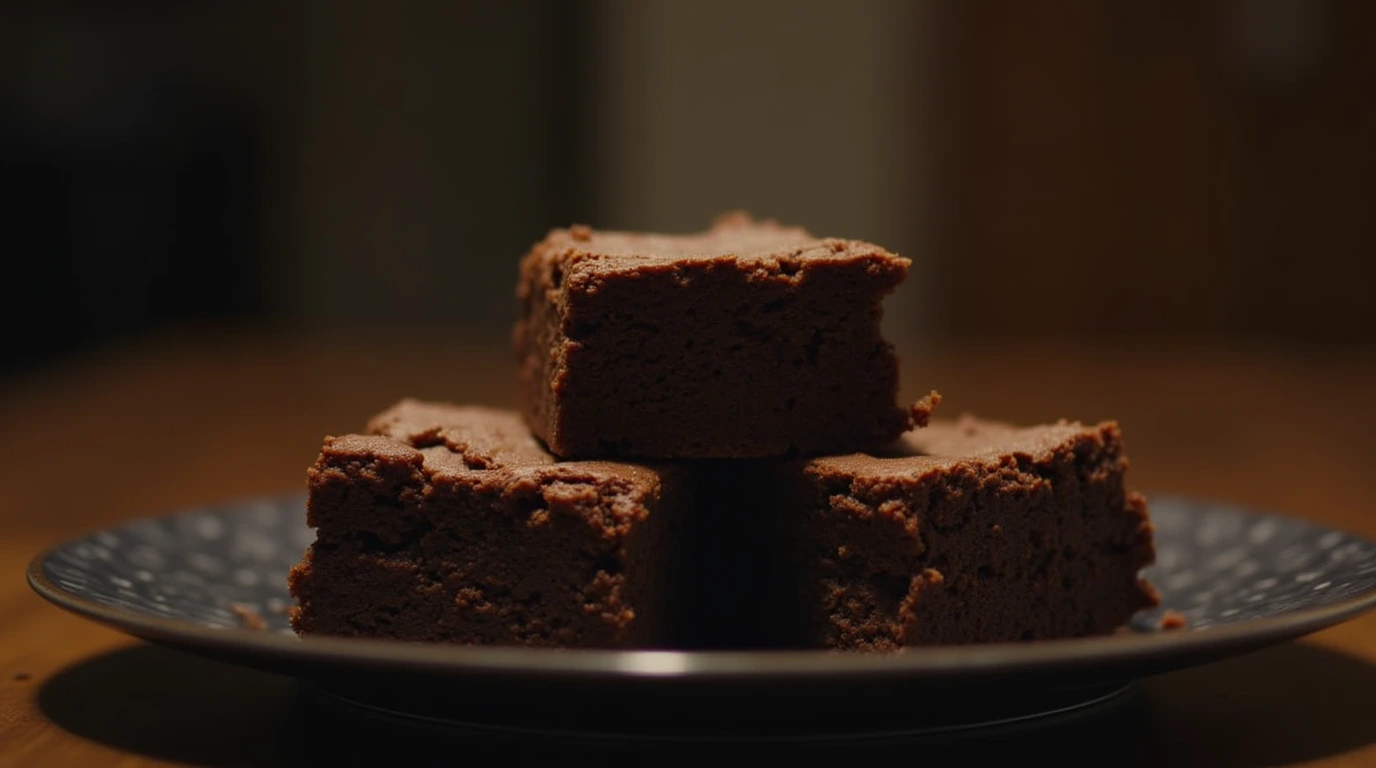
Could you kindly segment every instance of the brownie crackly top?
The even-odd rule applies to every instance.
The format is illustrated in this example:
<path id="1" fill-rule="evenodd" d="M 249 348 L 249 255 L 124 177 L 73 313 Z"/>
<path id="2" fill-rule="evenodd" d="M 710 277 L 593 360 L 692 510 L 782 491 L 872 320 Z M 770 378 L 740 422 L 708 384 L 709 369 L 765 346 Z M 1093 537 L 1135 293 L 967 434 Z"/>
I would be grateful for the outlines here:
<path id="1" fill-rule="evenodd" d="M 462 406 L 405 399 L 370 420 L 365 433 L 328 438 L 321 452 L 325 466 L 356 456 L 362 459 L 412 466 L 427 485 L 461 485 L 506 495 L 537 488 L 550 502 L 569 512 L 586 516 L 589 524 L 606 527 L 607 535 L 614 535 L 645 514 L 643 503 L 659 494 L 662 474 L 651 467 L 628 463 L 593 461 L 562 461 L 545 450 L 515 413 L 481 406 Z M 591 493 L 598 499 L 580 498 Z"/>
<path id="2" fill-rule="evenodd" d="M 799 266 L 798 261 L 843 261 L 861 257 L 874 260 L 877 268 L 894 270 L 895 282 L 903 277 L 911 262 L 876 245 L 858 240 L 816 237 L 801 227 L 784 226 L 773 220 L 756 220 L 743 213 L 736 212 L 719 216 L 708 231 L 692 234 L 676 235 L 597 230 L 579 225 L 552 231 L 534 250 L 561 257 L 564 262 L 594 272 L 643 267 L 651 269 L 678 262 L 729 259 L 742 265 L 787 277 Z"/>
<path id="3" fill-rule="evenodd" d="M 1116 443 L 1121 437 L 1117 423 L 1107 422 L 1091 426 L 1066 420 L 1034 427 L 1020 427 L 964 415 L 955 420 L 932 421 L 923 429 L 906 432 L 897 441 L 880 451 L 814 459 L 810 465 L 814 470 L 867 474 L 894 473 L 908 475 L 928 469 L 940 469 L 963 463 L 982 464 L 997 464 L 1009 457 L 1024 456 L 1033 462 L 1046 461 L 1055 452 L 1074 445 L 1077 440 Z"/>
<path id="4" fill-rule="evenodd" d="M 405 399 L 371 419 L 367 426 L 369 434 L 411 446 L 423 455 L 426 472 L 434 476 L 470 475 L 475 472 L 530 472 L 545 475 L 555 472 L 570 472 L 598 479 L 644 482 L 653 480 L 658 474 L 648 467 L 631 463 L 590 460 L 566 461 L 552 455 L 534 436 L 516 413 L 482 406 L 462 406 Z"/>

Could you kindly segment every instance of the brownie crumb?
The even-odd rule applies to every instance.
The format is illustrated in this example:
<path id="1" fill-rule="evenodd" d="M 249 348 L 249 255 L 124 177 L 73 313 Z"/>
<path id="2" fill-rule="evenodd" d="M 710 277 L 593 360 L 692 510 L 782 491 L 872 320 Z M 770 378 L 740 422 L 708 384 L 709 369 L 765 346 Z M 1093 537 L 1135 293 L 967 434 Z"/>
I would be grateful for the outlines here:
<path id="1" fill-rule="evenodd" d="M 31 673 L 24 670 L 19 670 L 12 673 L 11 680 L 19 682 L 29 680 L 31 677 Z"/>
<path id="2" fill-rule="evenodd" d="M 591 240 L 592 234 L 591 228 L 585 225 L 574 225 L 570 227 L 569 233 L 572 239 L 579 242 L 587 242 Z"/>
<path id="3" fill-rule="evenodd" d="M 1173 610 L 1168 610 L 1163 613 L 1159 623 L 1159 628 L 1164 631 L 1167 630 L 1177 630 L 1187 628 L 1187 618 L 1182 614 Z"/>
<path id="4" fill-rule="evenodd" d="M 712 225 L 717 228 L 741 228 L 750 226 L 755 220 L 749 212 L 744 210 L 732 210 L 723 212 L 713 218 Z M 758 223 L 777 224 L 775 220 L 767 219 Z"/>
<path id="5" fill-rule="evenodd" d="M 242 627 L 251 630 L 260 631 L 267 628 L 266 622 L 260 614 L 252 607 L 244 604 L 234 603 L 229 608 L 230 612 L 238 619 Z"/>
<path id="6" fill-rule="evenodd" d="M 933 390 L 929 394 L 915 402 L 910 408 L 910 419 L 913 427 L 926 427 L 929 423 L 930 419 L 936 408 L 942 402 L 942 397 L 937 391 Z"/>

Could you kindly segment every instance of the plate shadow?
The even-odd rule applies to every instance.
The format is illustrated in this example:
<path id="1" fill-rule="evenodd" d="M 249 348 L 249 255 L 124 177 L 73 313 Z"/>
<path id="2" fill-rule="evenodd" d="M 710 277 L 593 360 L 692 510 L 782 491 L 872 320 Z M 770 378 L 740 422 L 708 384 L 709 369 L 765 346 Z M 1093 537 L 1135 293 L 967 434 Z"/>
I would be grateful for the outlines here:
<path id="1" fill-rule="evenodd" d="M 701 746 L 668 750 L 600 743 L 594 746 L 553 745 L 530 740 L 494 740 L 336 715 L 305 696 L 295 680 L 219 663 L 160 646 L 136 645 L 84 660 L 52 676 L 38 691 L 38 706 L 49 719 L 70 733 L 128 752 L 201 766 L 379 765 L 474 765 L 490 759 L 507 765 L 539 760 L 565 762 L 571 757 L 643 757 L 658 765 L 701 764 L 704 758 L 742 755 L 787 758 L 839 750 L 851 758 L 910 764 L 920 755 L 923 765 L 974 765 L 1011 758 L 1020 762 L 1041 751 L 1063 764 L 1255 767 L 1306 761 L 1348 752 L 1376 741 L 1376 665 L 1310 643 L 1289 643 L 1240 657 L 1147 680 L 1135 695 L 1064 724 L 1028 729 L 1010 735 L 943 742 L 890 742 L 868 746 L 786 748 Z"/>

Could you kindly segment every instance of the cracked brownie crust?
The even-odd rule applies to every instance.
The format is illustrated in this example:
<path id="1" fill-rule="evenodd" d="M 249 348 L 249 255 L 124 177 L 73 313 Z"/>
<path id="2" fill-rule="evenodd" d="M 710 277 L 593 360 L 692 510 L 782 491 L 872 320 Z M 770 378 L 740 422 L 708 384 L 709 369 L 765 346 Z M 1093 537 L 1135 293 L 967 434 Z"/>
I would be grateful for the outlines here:
<path id="1" fill-rule="evenodd" d="M 1155 557 L 1145 498 L 1124 489 L 1125 460 L 1116 423 L 1087 426 L 1067 422 L 1025 430 L 968 418 L 911 432 L 884 454 L 824 458 L 776 470 L 773 490 L 785 500 L 778 509 L 773 533 L 781 543 L 777 597 L 787 606 L 776 620 L 804 645 L 846 649 L 889 649 L 906 646 L 1048 639 L 1109 633 L 1124 625 L 1136 611 L 1158 604 L 1155 591 L 1138 575 Z"/>
<path id="2" fill-rule="evenodd" d="M 910 262 L 877 246 L 859 241 L 815 237 L 803 230 L 731 214 L 702 234 L 675 236 L 596 231 L 581 227 L 553 231 L 522 260 L 517 296 L 521 312 L 514 331 L 523 414 L 533 431 L 555 454 L 565 457 L 754 458 L 845 452 L 878 448 L 916 424 L 921 415 L 897 406 L 898 362 L 892 346 L 880 336 L 881 301 L 904 280 Z"/>
<path id="3" fill-rule="evenodd" d="M 688 497 L 676 471 L 609 462 L 559 462 L 533 439 L 517 414 L 480 407 L 459 407 L 406 400 L 371 420 L 365 434 L 328 438 L 309 476 L 308 521 L 318 538 L 289 576 L 290 591 L 298 603 L 291 620 L 300 634 L 390 638 L 415 641 L 584 647 L 655 647 L 675 636 L 676 564 L 671 543 Z"/>

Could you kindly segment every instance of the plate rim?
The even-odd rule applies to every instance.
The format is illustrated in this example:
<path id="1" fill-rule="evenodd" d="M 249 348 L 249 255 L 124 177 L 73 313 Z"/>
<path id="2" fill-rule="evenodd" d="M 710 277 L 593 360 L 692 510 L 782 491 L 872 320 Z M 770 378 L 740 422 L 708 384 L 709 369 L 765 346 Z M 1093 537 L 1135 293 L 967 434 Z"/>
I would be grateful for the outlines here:
<path id="1" fill-rule="evenodd" d="M 1376 608 L 1376 586 L 1330 605 L 1298 609 L 1277 616 L 1233 622 L 1194 630 L 1166 630 L 1047 641 L 916 648 L 882 653 L 861 653 L 820 649 L 754 650 L 662 650 L 576 649 L 432 644 L 358 638 L 306 637 L 240 627 L 213 627 L 145 613 L 84 598 L 51 582 L 44 572 L 44 563 L 61 550 L 90 536 L 141 523 L 262 502 L 281 502 L 300 493 L 250 497 L 224 504 L 188 508 L 170 514 L 133 519 L 73 536 L 36 553 L 26 567 L 26 582 L 41 597 L 61 609 L 143 640 L 227 655 L 271 657 L 278 661 L 377 666 L 430 672 L 637 680 L 670 678 L 698 680 L 725 679 L 753 682 L 774 678 L 957 677 L 987 672 L 1014 673 L 1129 663 L 1166 655 L 1223 653 L 1239 647 L 1258 647 L 1327 629 Z M 1350 531 L 1283 514 L 1246 508 L 1237 504 L 1171 494 L 1156 494 L 1154 498 L 1189 505 L 1226 508 L 1252 518 L 1278 518 L 1375 545 L 1369 538 Z"/>

